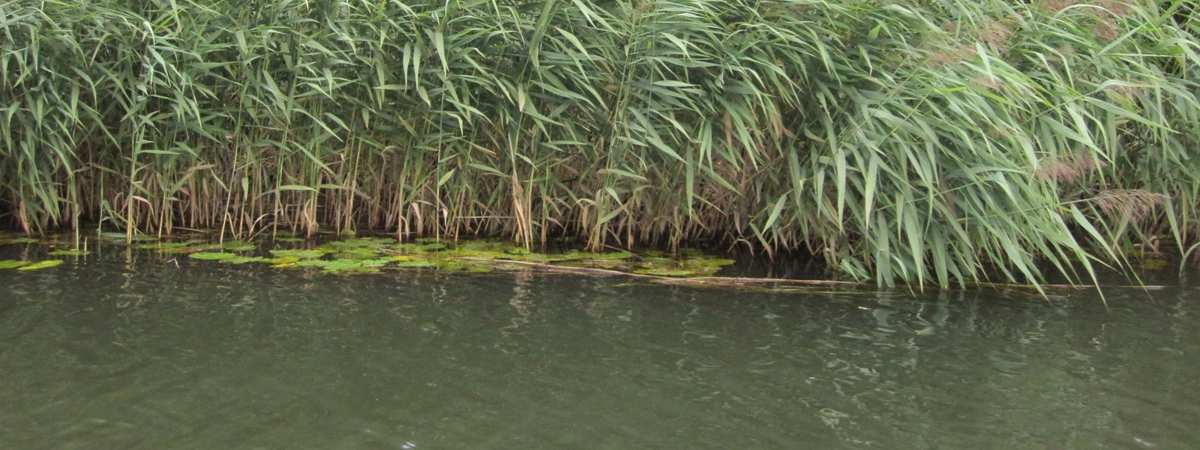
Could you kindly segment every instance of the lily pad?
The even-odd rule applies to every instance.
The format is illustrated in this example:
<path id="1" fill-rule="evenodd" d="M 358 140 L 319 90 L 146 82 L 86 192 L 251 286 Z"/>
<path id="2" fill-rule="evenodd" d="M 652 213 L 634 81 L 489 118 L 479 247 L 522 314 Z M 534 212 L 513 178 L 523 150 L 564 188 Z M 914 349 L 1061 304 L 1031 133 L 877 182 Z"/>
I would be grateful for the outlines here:
<path id="1" fill-rule="evenodd" d="M 238 264 L 259 263 L 263 263 L 271 261 L 269 258 L 253 256 L 237 256 L 237 257 L 224 260 L 222 261 L 231 264 Z"/>
<path id="2" fill-rule="evenodd" d="M 77 257 L 86 256 L 90 254 L 90 252 L 82 249 L 62 249 L 58 250 L 50 251 L 48 255 L 57 256 L 72 256 Z"/>
<path id="3" fill-rule="evenodd" d="M 125 233 L 117 232 L 102 232 L 97 235 L 102 239 L 112 241 L 118 241 L 122 242 L 127 240 L 127 236 Z M 157 241 L 157 237 L 141 234 L 136 234 L 130 239 L 134 242 L 142 242 Z"/>
<path id="4" fill-rule="evenodd" d="M 317 259 L 330 252 L 328 250 L 318 248 L 316 249 L 280 249 L 270 250 L 270 254 L 278 258 L 287 258 L 289 257 L 301 259 Z"/>
<path id="5" fill-rule="evenodd" d="M 675 259 L 663 257 L 654 257 L 646 258 L 639 262 L 634 271 L 636 273 L 650 275 L 673 277 L 686 277 L 709 276 L 713 275 L 723 267 L 733 264 L 734 260 L 704 256 L 691 257 L 693 258 Z"/>
<path id="6" fill-rule="evenodd" d="M 428 252 L 437 252 L 442 251 L 448 249 L 448 247 L 445 243 L 439 242 L 434 242 L 430 243 L 426 243 L 422 244 L 418 247 L 421 251 Z"/>
<path id="7" fill-rule="evenodd" d="M 189 257 L 196 260 L 213 261 L 227 261 L 241 258 L 241 256 L 232 253 L 216 252 L 200 252 L 196 253 L 192 253 Z"/>
<path id="8" fill-rule="evenodd" d="M 29 265 L 30 263 L 29 261 L 17 260 L 0 260 L 0 269 L 14 269 Z"/>
<path id="9" fill-rule="evenodd" d="M 235 252 L 242 252 L 253 251 L 258 248 L 255 244 L 243 241 L 227 241 L 219 245 L 223 250 Z"/>
<path id="10" fill-rule="evenodd" d="M 17 268 L 18 271 L 30 271 L 41 270 L 56 267 L 63 264 L 65 262 L 61 260 L 42 260 L 34 263 L 22 266 Z"/>
<path id="11" fill-rule="evenodd" d="M 393 242 L 391 238 L 365 237 L 330 242 L 325 245 L 336 250 L 341 250 L 357 248 L 381 248 Z"/>
<path id="12" fill-rule="evenodd" d="M 161 253 L 174 254 L 181 254 L 197 252 L 206 250 L 219 249 L 220 245 L 200 240 L 189 240 L 178 242 L 161 242 L 138 244 L 133 248 L 156 250 Z"/>
<path id="13" fill-rule="evenodd" d="M 313 259 L 303 260 L 296 263 L 297 267 L 306 267 L 319 268 L 328 273 L 365 272 L 377 272 L 379 268 L 384 266 L 391 262 L 391 259 L 337 259 L 333 260 Z"/>
<path id="14" fill-rule="evenodd" d="M 381 248 L 381 250 L 389 253 L 412 254 L 434 253 L 444 251 L 450 248 L 445 243 L 439 242 L 419 242 L 409 242 L 393 243 Z"/>
<path id="15" fill-rule="evenodd" d="M 270 264 L 275 268 L 286 268 L 295 267 L 302 259 L 297 257 L 291 256 L 285 257 L 279 257 L 268 259 L 263 262 Z"/>
<path id="16" fill-rule="evenodd" d="M 410 260 L 408 261 L 400 261 L 395 264 L 395 267 L 404 268 L 431 268 L 436 266 L 432 262 L 425 260 Z"/>
<path id="17" fill-rule="evenodd" d="M 370 259 L 378 257 L 380 253 L 375 249 L 364 247 L 359 248 L 352 248 L 343 250 L 336 253 L 336 257 L 340 259 Z"/>
<path id="18" fill-rule="evenodd" d="M 423 239 L 411 242 L 399 242 L 387 237 L 354 237 L 324 243 L 315 248 L 293 249 L 271 249 L 269 257 L 240 256 L 232 251 L 247 251 L 255 248 L 254 243 L 229 242 L 219 251 L 202 251 L 191 254 L 193 259 L 225 262 L 232 264 L 265 263 L 277 268 L 300 267 L 318 269 L 328 273 L 351 273 L 376 272 L 385 267 L 404 268 L 431 268 L 442 271 L 475 272 L 488 272 L 499 269 L 518 269 L 523 267 L 515 262 L 533 262 L 563 266 L 597 268 L 661 276 L 679 277 L 710 276 L 734 261 L 708 256 L 698 250 L 684 249 L 684 258 L 672 258 L 661 252 L 648 252 L 641 256 L 625 251 L 591 252 L 578 250 L 556 253 L 536 253 L 506 241 L 486 240 L 462 241 L 451 244 L 435 240 Z M 159 245 L 171 249 L 196 249 L 195 242 Z"/>
<path id="19" fill-rule="evenodd" d="M 133 247 L 137 249 L 169 249 L 190 247 L 206 243 L 205 241 L 195 240 L 186 240 L 188 241 L 170 242 L 159 242 L 139 244 Z"/>

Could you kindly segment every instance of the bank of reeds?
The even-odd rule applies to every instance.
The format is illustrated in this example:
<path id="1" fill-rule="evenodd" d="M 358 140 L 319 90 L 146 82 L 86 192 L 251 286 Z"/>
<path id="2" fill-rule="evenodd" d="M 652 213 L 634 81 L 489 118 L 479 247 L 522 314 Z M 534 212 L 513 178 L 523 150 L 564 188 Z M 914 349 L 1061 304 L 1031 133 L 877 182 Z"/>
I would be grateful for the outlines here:
<path id="1" fill-rule="evenodd" d="M 1006 0 L 409 1 L 387 0 L 0 0 L 0 207 L 8 220 L 31 233 L 93 221 L 135 232 L 166 235 L 179 228 L 207 228 L 241 236 L 264 230 L 388 230 L 399 236 L 502 235 L 531 246 L 558 235 L 577 236 L 592 247 L 717 241 L 765 250 L 807 250 L 856 278 L 946 285 L 979 280 L 987 272 L 1019 281 L 1037 280 L 1046 267 L 1087 282 L 1095 264 L 1122 264 L 1122 249 L 1163 236 L 1184 252 L 1200 230 L 1200 99 L 1198 20 L 1182 12 L 1189 1 L 1039 0 L 1026 5 Z"/>

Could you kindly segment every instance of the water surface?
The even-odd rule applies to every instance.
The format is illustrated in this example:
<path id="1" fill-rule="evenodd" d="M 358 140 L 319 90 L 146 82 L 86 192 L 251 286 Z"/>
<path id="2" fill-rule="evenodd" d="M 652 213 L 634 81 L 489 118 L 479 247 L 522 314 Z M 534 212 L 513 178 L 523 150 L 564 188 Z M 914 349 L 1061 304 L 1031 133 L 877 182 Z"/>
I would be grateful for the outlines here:
<path id="1" fill-rule="evenodd" d="M 1151 292 L 1123 290 L 1108 292 L 1108 310 L 1092 292 L 1043 299 L 1020 291 L 963 291 L 913 295 L 906 292 L 755 292 L 661 286 L 623 279 L 505 272 L 456 275 L 413 270 L 349 276 L 214 264 L 109 246 L 91 256 L 40 272 L 0 272 L 0 449 L 568 449 L 981 448 L 1194 448 L 1200 445 L 1200 337 L 1195 290 L 1184 285 Z M 0 259 L 39 249 L 0 247 Z"/>

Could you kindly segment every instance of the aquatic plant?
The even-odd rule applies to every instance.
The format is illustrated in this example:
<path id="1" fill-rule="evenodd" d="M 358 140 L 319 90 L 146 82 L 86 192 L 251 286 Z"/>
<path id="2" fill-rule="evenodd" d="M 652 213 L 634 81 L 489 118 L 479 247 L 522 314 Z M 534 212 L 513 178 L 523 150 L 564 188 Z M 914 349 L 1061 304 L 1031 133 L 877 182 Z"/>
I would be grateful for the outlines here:
<path id="1" fill-rule="evenodd" d="M 314 259 L 322 257 L 330 251 L 322 248 L 318 248 L 316 249 L 273 249 L 269 251 L 271 255 L 278 258 Z"/>
<path id="2" fill-rule="evenodd" d="M 305 267 L 318 268 L 327 273 L 369 273 L 378 272 L 380 268 L 392 262 L 390 259 L 383 258 L 379 259 L 334 259 L 330 260 L 318 259 L 309 259 L 301 260 L 295 263 L 295 267 Z"/>
<path id="3" fill-rule="evenodd" d="M 241 241 L 228 241 L 218 244 L 220 248 L 226 251 L 237 252 L 247 252 L 256 250 L 257 246 L 253 243 Z"/>
<path id="4" fill-rule="evenodd" d="M 427 260 L 396 260 L 395 267 L 402 268 L 431 268 L 435 267 L 434 263 Z"/>
<path id="5" fill-rule="evenodd" d="M 735 264 L 731 259 L 710 257 L 692 252 L 692 256 L 680 259 L 657 257 L 646 258 L 635 263 L 633 272 L 641 274 L 674 277 L 689 277 L 710 276 L 716 273 L 723 267 Z"/>
<path id="6" fill-rule="evenodd" d="M 404 240 L 421 234 L 447 240 L 469 235 L 501 235 L 528 249 L 562 235 L 577 238 L 591 249 L 715 242 L 812 253 L 852 278 L 952 285 L 990 277 L 1036 282 L 1043 266 L 1085 280 L 1096 262 L 1123 264 L 1122 243 L 1166 235 L 1182 253 L 1200 237 L 1200 160 L 1192 156 L 1200 138 L 1200 28 L 1189 0 L 1119 1 L 732 0 L 603 2 L 592 0 L 519 2 L 294 0 L 0 1 L 0 212 L 29 233 L 91 221 L 123 227 L 112 239 L 170 235 L 176 228 L 211 229 L 243 239 L 262 232 L 293 231 L 310 238 L 322 230 L 385 229 Z"/>
<path id="7" fill-rule="evenodd" d="M 21 271 L 34 271 L 47 269 L 57 267 L 65 262 L 61 260 L 41 260 L 17 267 L 16 270 Z"/>
<path id="8" fill-rule="evenodd" d="M 529 265 L 512 265 L 517 262 L 530 263 L 548 268 L 553 267 L 597 268 L 612 271 L 659 276 L 682 277 L 710 276 L 734 261 L 708 255 L 693 249 L 677 259 L 663 255 L 644 257 L 625 251 L 596 253 L 576 250 L 558 253 L 537 253 L 522 249 L 507 242 L 480 240 L 466 240 L 450 245 L 438 243 L 437 251 L 424 251 L 428 243 L 399 245 L 389 244 L 387 239 L 354 239 L 328 241 L 313 249 L 270 249 L 271 257 L 245 256 L 229 252 L 196 252 L 189 255 L 192 259 L 232 264 L 266 263 L 274 268 L 308 268 L 330 273 L 375 273 L 385 268 L 404 269 L 432 269 L 441 271 L 482 273 L 502 269 L 525 269 Z"/>
<path id="9" fill-rule="evenodd" d="M 157 241 L 149 243 L 137 244 L 133 248 L 146 250 L 147 249 L 156 251 L 165 254 L 185 254 L 215 250 L 222 250 L 221 244 L 197 239 L 185 240 L 187 241 L 171 242 Z"/>
<path id="10" fill-rule="evenodd" d="M 14 237 L 12 238 L 8 238 L 0 239 L 0 245 L 18 245 L 35 244 L 41 242 L 36 239 L 23 237 Z"/>
<path id="11" fill-rule="evenodd" d="M 127 235 L 123 233 L 109 232 L 98 232 L 96 235 L 99 239 L 110 242 L 121 242 L 125 243 L 136 242 L 155 242 L 159 240 L 156 237 L 143 234 Z"/>
<path id="12" fill-rule="evenodd" d="M 29 261 L 19 260 L 9 260 L 5 259 L 0 261 L 0 270 L 9 269 L 14 269 L 22 267 L 31 263 Z"/>
<path id="13" fill-rule="evenodd" d="M 229 261 L 240 257 L 233 253 L 215 252 L 198 252 L 187 255 L 192 259 L 207 261 Z"/>

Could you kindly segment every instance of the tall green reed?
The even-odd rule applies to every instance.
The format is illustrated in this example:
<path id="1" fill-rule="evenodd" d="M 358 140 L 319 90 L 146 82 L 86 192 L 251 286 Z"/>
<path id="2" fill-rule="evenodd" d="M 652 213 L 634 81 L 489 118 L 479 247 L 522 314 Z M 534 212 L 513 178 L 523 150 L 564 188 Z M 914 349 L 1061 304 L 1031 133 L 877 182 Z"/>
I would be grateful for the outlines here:
<path id="1" fill-rule="evenodd" d="M 1037 283 L 1046 268 L 1086 282 L 1097 264 L 1123 265 L 1127 248 L 1156 246 L 1162 237 L 1186 253 L 1200 231 L 1200 182 L 1194 156 L 1200 124 L 1198 25 L 1186 1 L 1048 0 L 1025 5 L 1003 0 L 545 1 L 250 0 L 245 1 L 0 0 L 0 194 L 9 218 L 30 233 L 92 220 L 134 232 L 168 234 L 179 228 L 217 229 L 238 236 L 282 229 L 299 231 L 381 229 L 408 236 L 502 235 L 535 246 L 557 235 L 577 236 L 593 248 L 717 241 L 769 251 L 804 250 L 819 256 L 845 275 L 879 282 L 947 285 L 994 277 Z"/>

